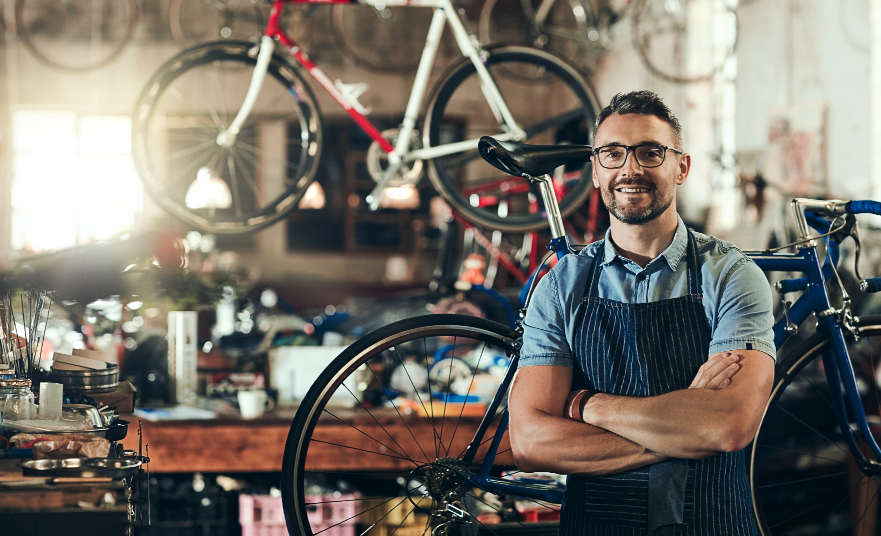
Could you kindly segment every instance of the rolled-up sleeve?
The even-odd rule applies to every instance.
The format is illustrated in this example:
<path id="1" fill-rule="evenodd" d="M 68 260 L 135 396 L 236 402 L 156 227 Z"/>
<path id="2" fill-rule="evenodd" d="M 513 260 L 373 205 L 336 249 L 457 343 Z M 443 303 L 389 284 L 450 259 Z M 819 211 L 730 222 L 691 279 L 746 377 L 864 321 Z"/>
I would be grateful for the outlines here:
<path id="1" fill-rule="evenodd" d="M 744 257 L 731 268 L 723 285 L 717 311 L 717 320 L 709 350 L 710 354 L 726 351 L 742 349 L 754 349 L 766 353 L 776 360 L 773 329 L 774 319 L 772 310 L 773 302 L 770 286 L 762 270 L 749 259 Z"/>
<path id="2" fill-rule="evenodd" d="M 562 310 L 555 270 L 551 270 L 546 276 L 539 281 L 530 303 L 524 323 L 523 345 L 520 354 L 519 366 L 551 365 L 573 367 L 573 360 L 571 350 L 566 337 L 565 322 Z"/>

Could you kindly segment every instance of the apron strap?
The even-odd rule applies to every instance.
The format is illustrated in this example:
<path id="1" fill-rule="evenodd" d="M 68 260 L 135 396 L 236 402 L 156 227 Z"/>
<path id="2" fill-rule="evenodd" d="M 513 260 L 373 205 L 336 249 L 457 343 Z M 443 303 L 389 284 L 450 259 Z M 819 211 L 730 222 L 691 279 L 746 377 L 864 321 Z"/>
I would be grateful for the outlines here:
<path id="1" fill-rule="evenodd" d="M 599 276 L 602 270 L 601 266 L 604 261 L 605 253 L 605 240 L 599 241 L 599 252 L 594 258 L 584 286 L 583 294 L 583 298 L 587 298 L 598 294 L 598 286 Z M 581 326 L 587 305 L 586 300 L 582 299 L 577 308 L 574 326 Z"/>
<path id="2" fill-rule="evenodd" d="M 687 228 L 687 245 L 686 256 L 688 284 L 688 291 L 689 295 L 697 295 L 702 296 L 702 278 L 698 262 L 698 258 L 695 238 L 691 230 Z"/>

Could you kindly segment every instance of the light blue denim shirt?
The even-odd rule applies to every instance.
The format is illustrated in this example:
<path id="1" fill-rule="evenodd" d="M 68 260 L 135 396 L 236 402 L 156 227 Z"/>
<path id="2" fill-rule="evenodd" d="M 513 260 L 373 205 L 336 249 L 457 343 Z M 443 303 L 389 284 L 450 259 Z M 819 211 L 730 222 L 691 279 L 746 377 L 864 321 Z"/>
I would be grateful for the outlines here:
<path id="1" fill-rule="evenodd" d="M 598 286 L 599 298 L 634 304 L 651 302 L 684 296 L 687 292 L 687 228 L 680 217 L 672 244 L 644 268 L 617 253 L 608 231 L 605 240 L 586 246 L 578 255 L 566 255 L 538 284 L 525 318 L 523 342 L 519 366 L 552 365 L 573 367 L 574 354 L 570 345 L 579 326 L 575 325 L 577 307 L 582 300 L 586 281 L 591 265 L 601 245 L 606 249 Z M 712 336 L 709 354 L 730 350 L 755 349 L 766 353 L 776 360 L 773 332 L 772 296 L 769 283 L 761 269 L 732 244 L 694 231 L 702 279 L 704 308 Z"/>

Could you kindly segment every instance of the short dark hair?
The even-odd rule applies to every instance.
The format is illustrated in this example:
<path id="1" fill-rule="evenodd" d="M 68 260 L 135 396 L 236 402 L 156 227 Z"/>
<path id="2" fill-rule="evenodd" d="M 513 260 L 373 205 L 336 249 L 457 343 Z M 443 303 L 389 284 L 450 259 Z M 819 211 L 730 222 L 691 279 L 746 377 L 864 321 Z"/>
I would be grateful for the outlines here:
<path id="1" fill-rule="evenodd" d="M 603 122 L 612 115 L 637 114 L 655 116 L 667 123 L 672 129 L 674 133 L 674 141 L 677 149 L 682 150 L 683 146 L 681 125 L 673 113 L 656 93 L 646 90 L 637 90 L 632 92 L 616 94 L 611 100 L 608 106 L 603 109 L 597 117 L 594 132 L 596 133 Z"/>

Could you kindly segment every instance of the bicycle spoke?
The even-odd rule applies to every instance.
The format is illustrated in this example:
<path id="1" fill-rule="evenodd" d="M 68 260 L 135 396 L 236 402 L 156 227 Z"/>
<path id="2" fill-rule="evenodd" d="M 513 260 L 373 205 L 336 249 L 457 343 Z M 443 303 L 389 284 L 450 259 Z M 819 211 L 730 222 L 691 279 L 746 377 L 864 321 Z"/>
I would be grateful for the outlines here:
<path id="1" fill-rule="evenodd" d="M 811 387 L 823 401 L 832 411 L 840 422 L 848 422 L 847 415 L 842 416 L 831 402 L 831 400 L 827 398 L 824 392 L 805 374 L 803 378 Z M 862 442 L 865 446 L 869 447 L 869 444 L 859 433 L 853 434 L 854 438 Z M 844 432 L 842 429 L 842 436 L 844 436 Z"/>
<path id="2" fill-rule="evenodd" d="M 789 517 L 784 520 L 779 522 L 769 528 L 775 528 L 796 518 L 811 510 L 815 509 L 821 505 L 831 502 L 838 498 L 839 496 L 844 495 L 844 497 L 832 510 L 830 517 L 847 498 L 851 492 L 862 486 L 862 477 L 859 483 L 851 488 L 832 497 L 826 499 L 814 505 L 812 505 Z"/>
<path id="3" fill-rule="evenodd" d="M 208 140 L 201 143 L 168 154 L 169 161 L 171 160 L 194 154 L 200 152 L 207 153 L 206 149 L 210 149 L 216 146 L 216 142 L 213 140 Z"/>
<path id="4" fill-rule="evenodd" d="M 860 517 L 853 525 L 858 526 L 869 510 L 869 508 L 878 496 L 879 492 L 881 488 L 877 488 L 873 495 L 871 499 L 868 499 L 868 494 L 866 494 L 866 499 L 867 499 L 864 503 L 864 507 L 862 515 Z M 867 483 L 871 482 L 874 480 L 869 476 Z"/>
<path id="5" fill-rule="evenodd" d="M 390 499 L 372 507 L 360 512 L 353 516 L 341 521 L 335 525 L 323 528 L 321 531 L 312 533 L 315 535 L 337 526 L 345 522 L 358 517 L 366 513 L 381 507 L 396 499 L 398 497 L 392 497 Z M 397 503 L 399 504 L 390 510 L 391 511 L 398 507 L 402 503 Z M 389 514 L 387 512 L 383 517 L 383 518 Z M 402 501 L 406 500 L 406 496 Z"/>
<path id="6" fill-rule="evenodd" d="M 238 188 L 238 180 L 234 160 L 230 152 L 227 156 L 227 165 L 232 183 L 231 188 L 233 195 L 233 199 L 236 215 L 238 218 L 242 218 L 242 213 L 239 189 Z"/>
<path id="7" fill-rule="evenodd" d="M 764 444 L 760 447 L 766 448 L 788 452 L 811 457 L 817 459 L 824 460 L 836 463 L 842 464 L 846 464 L 847 462 L 814 454 L 789 448 L 780 447 L 773 445 L 768 444 Z"/>
<path id="8" fill-rule="evenodd" d="M 824 434 L 820 432 L 810 425 L 804 421 L 793 414 L 782 406 L 778 405 L 778 409 L 788 415 L 797 422 L 801 424 L 805 427 L 824 439 L 831 445 L 835 446 L 837 448 L 850 457 L 851 454 L 835 442 L 834 442 Z"/>
<path id="9" fill-rule="evenodd" d="M 375 526 L 392 512 L 396 509 L 407 500 L 406 495 L 401 501 L 387 512 L 375 523 L 365 531 L 360 534 L 364 534 Z M 366 511 L 355 515 L 351 517 L 341 521 L 333 525 L 326 527 L 319 531 L 313 533 L 315 536 L 330 529 L 340 525 L 366 512 Z"/>
<path id="10" fill-rule="evenodd" d="M 452 448 L 454 439 L 462 416 L 464 412 L 465 403 L 463 403 L 458 417 L 453 432 L 447 451 L 448 453 Z M 479 358 L 473 372 L 470 384 L 467 392 L 471 393 L 470 392 L 480 364 L 484 352 L 486 348 L 486 343 L 484 342 L 483 346 L 480 353 Z M 467 403 L 467 397 L 466 400 Z"/>
<path id="11" fill-rule="evenodd" d="M 849 471 L 844 471 L 842 472 L 832 473 L 824 475 L 806 478 L 784 482 L 762 485 L 758 487 L 761 489 L 765 489 L 791 485 L 810 481 L 821 480 L 826 478 L 830 478 L 837 477 L 843 475 L 849 474 Z"/>
<path id="12" fill-rule="evenodd" d="M 502 411 L 498 411 L 491 421 L 490 420 L 489 427 L 494 422 L 507 410 L 507 405 Z M 495 437 L 495 433 L 494 435 L 490 437 L 485 439 L 478 445 L 477 445 L 476 449 L 478 449 L 485 444 L 490 441 Z M 467 445 L 457 457 L 458 458 L 462 458 L 462 457 L 468 449 Z"/>
<path id="13" fill-rule="evenodd" d="M 374 454 L 391 458 L 399 459 L 413 462 L 413 460 L 405 457 L 388 454 L 350 446 L 321 440 L 312 438 L 311 441 L 313 442 L 320 443 L 363 452 L 368 453 Z"/>
<path id="14" fill-rule="evenodd" d="M 434 415 L 433 395 L 431 389 L 431 383 L 430 378 L 427 381 L 427 386 L 429 390 L 429 399 L 431 410 L 431 420 L 433 432 L 435 434 L 437 434 L 437 430 Z M 427 359 L 428 361 L 428 354 L 426 338 L 422 338 L 424 351 L 423 356 L 424 366 L 426 371 L 429 369 Z M 435 444 L 435 454 L 436 458 L 440 457 L 439 453 L 439 449 L 437 444 Z"/>
<path id="15" fill-rule="evenodd" d="M 261 208 L 265 206 L 263 199 L 257 188 L 254 178 L 244 164 L 243 160 L 234 147 L 230 147 L 230 151 L 234 159 L 239 162 L 239 167 L 242 171 L 242 174 L 246 182 L 253 192 L 255 198 L 256 206 Z"/>
<path id="16" fill-rule="evenodd" d="M 584 117 L 584 111 L 579 109 L 573 109 L 573 110 L 559 114 L 556 116 L 539 122 L 527 127 L 522 127 L 528 138 L 529 137 L 533 137 L 554 127 L 563 125 L 581 117 Z"/>
<path id="17" fill-rule="evenodd" d="M 397 346 L 394 346 L 394 352 L 397 356 L 402 368 L 406 374 L 417 397 L 427 416 L 428 412 L 411 376 L 404 363 L 403 359 Z M 437 432 L 433 425 L 432 427 L 433 437 L 433 441 L 435 445 L 435 450 L 437 453 Z"/>
<path id="18" fill-rule="evenodd" d="M 402 422 L 416 443 L 418 447 L 425 457 L 427 462 L 431 463 L 430 459 L 425 452 L 416 438 L 415 435 L 410 427 L 406 422 L 398 409 L 398 407 L 390 397 L 387 389 L 377 375 L 374 369 L 370 365 L 369 363 L 365 363 L 379 384 L 392 406 Z"/>
<path id="19" fill-rule="evenodd" d="M 404 454 L 397 451 L 386 445 L 372 436 L 361 430 L 357 428 L 343 419 L 335 415 L 329 411 L 326 408 L 322 410 L 327 413 L 341 422 L 354 429 L 363 435 L 371 439 L 380 445 L 399 455 L 406 457 Z"/>
<path id="20" fill-rule="evenodd" d="M 451 380 L 453 365 L 452 365 L 455 352 L 457 338 L 455 336 L 452 344 L 453 350 L 449 368 L 449 374 L 448 378 L 447 389 L 449 392 L 444 395 L 444 403 L 441 423 L 441 429 L 440 433 L 441 439 L 441 446 L 445 451 L 445 455 L 449 457 L 449 453 L 444 446 L 442 438 L 443 438 L 443 432 L 445 424 L 445 418 L 448 399 L 452 393 L 451 386 Z M 466 399 L 467 401 L 467 394 Z"/>
<path id="21" fill-rule="evenodd" d="M 349 389 L 344 383 L 340 385 L 342 385 L 351 395 L 358 403 L 371 417 L 382 429 L 388 436 L 400 449 L 404 456 L 416 466 L 420 465 L 411 457 L 409 455 L 406 451 L 394 438 L 388 431 L 375 417 L 363 404 Z"/>

